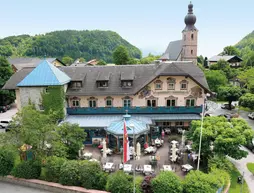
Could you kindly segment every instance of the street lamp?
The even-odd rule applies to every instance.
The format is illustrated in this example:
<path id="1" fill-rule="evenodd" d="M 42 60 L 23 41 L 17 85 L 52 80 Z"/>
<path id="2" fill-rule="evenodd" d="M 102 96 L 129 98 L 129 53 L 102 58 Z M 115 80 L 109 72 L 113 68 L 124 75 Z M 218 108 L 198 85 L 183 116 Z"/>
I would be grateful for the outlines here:
<path id="1" fill-rule="evenodd" d="M 208 92 L 205 96 L 204 103 L 202 106 L 202 110 L 201 121 L 200 138 L 199 145 L 198 160 L 197 166 L 197 170 L 199 170 L 200 162 L 201 149 L 202 139 L 202 134 L 203 126 L 204 118 L 205 108 L 207 96 L 208 98 L 210 95 Z"/>
<path id="2" fill-rule="evenodd" d="M 135 158 L 135 148 L 136 150 L 135 145 L 135 127 L 133 123 L 130 124 L 130 128 L 132 128 L 133 132 L 133 193 L 135 193 L 135 164 L 134 166 Z"/>

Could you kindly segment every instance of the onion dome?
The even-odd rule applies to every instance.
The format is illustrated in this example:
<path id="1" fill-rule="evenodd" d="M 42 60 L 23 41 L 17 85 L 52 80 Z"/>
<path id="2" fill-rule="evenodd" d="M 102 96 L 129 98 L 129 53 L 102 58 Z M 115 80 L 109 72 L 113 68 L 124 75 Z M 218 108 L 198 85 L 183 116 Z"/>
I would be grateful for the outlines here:
<path id="1" fill-rule="evenodd" d="M 193 30 L 197 30 L 195 26 L 196 21 L 196 17 L 193 13 L 193 5 L 190 1 L 190 4 L 188 6 L 188 13 L 185 18 L 184 20 L 186 25 L 186 26 L 184 30 L 185 31 Z"/>

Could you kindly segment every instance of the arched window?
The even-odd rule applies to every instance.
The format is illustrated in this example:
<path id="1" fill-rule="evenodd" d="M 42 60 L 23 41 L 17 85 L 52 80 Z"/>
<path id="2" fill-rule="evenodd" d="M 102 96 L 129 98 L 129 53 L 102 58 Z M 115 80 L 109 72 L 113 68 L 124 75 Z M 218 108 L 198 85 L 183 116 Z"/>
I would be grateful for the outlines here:
<path id="1" fill-rule="evenodd" d="M 194 34 L 191 34 L 191 40 L 194 40 Z"/>

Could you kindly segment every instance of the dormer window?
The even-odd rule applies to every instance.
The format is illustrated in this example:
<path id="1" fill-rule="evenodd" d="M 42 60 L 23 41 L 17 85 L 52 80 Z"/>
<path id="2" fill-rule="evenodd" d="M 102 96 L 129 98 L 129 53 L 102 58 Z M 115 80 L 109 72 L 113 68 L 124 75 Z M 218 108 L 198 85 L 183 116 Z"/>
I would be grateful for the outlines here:
<path id="1" fill-rule="evenodd" d="M 175 84 L 176 80 L 173 78 L 168 78 L 167 81 L 167 86 L 168 90 L 175 90 Z"/>
<path id="2" fill-rule="evenodd" d="M 161 80 L 157 80 L 154 82 L 155 86 L 155 90 L 162 90 L 162 81 Z"/>
<path id="3" fill-rule="evenodd" d="M 80 89 L 82 86 L 82 81 L 72 81 L 71 84 L 71 88 L 74 89 Z"/>
<path id="4" fill-rule="evenodd" d="M 183 90 L 187 90 L 188 88 L 188 81 L 184 80 L 183 79 L 180 83 L 180 89 Z"/>
<path id="5" fill-rule="evenodd" d="M 127 88 L 132 87 L 132 83 L 134 83 L 130 80 L 126 80 L 122 81 L 122 87 Z"/>
<path id="6" fill-rule="evenodd" d="M 108 86 L 108 81 L 97 81 L 97 87 L 100 88 L 107 88 Z"/>

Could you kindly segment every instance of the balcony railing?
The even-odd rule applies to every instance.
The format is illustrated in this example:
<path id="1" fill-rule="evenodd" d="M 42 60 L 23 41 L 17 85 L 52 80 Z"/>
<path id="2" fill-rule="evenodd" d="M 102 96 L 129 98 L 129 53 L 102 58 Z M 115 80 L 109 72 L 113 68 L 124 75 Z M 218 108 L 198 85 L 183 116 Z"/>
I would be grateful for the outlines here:
<path id="1" fill-rule="evenodd" d="M 178 106 L 180 107 L 98 107 L 94 108 L 86 107 L 79 107 L 67 108 L 67 114 L 72 115 L 85 115 L 104 114 L 125 114 L 127 110 L 128 114 L 188 114 L 186 113 L 200 114 L 202 111 L 202 106 L 188 107 L 182 106 Z"/>

